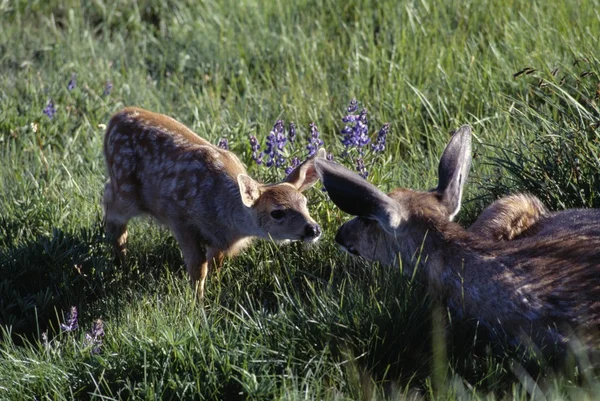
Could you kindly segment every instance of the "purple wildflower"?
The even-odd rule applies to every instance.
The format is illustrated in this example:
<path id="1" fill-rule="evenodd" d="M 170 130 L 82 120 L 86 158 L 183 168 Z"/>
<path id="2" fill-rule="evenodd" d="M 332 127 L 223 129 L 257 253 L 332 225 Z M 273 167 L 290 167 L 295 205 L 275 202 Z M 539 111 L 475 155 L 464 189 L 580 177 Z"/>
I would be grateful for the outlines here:
<path id="1" fill-rule="evenodd" d="M 45 108 L 44 107 L 43 113 L 47 115 L 50 119 L 53 119 L 56 113 L 56 109 L 52 100 L 50 98 L 49 100 Z"/>
<path id="2" fill-rule="evenodd" d="M 78 315 L 77 308 L 73 305 L 68 313 L 67 311 L 65 323 L 61 323 L 60 326 L 61 330 L 68 332 L 70 332 L 78 329 Z"/>
<path id="3" fill-rule="evenodd" d="M 300 165 L 300 159 L 297 157 L 293 157 L 291 161 L 291 165 L 287 168 L 286 168 L 285 172 L 286 176 L 290 174 L 296 167 Z"/>
<path id="4" fill-rule="evenodd" d="M 252 157 L 254 161 L 258 164 L 262 164 L 262 153 L 258 150 L 260 150 L 260 145 L 257 140 L 256 136 L 250 134 L 249 139 L 252 151 Z"/>
<path id="5" fill-rule="evenodd" d="M 218 147 L 227 150 L 229 150 L 228 138 L 222 137 L 218 143 Z"/>
<path id="6" fill-rule="evenodd" d="M 343 135 L 342 142 L 346 148 L 353 147 L 357 148 L 362 155 L 362 147 L 366 146 L 370 141 L 368 134 L 368 129 L 367 110 L 363 109 L 358 115 L 348 115 L 342 118 L 342 121 L 347 124 L 341 131 Z M 356 105 L 351 104 L 348 109 L 354 109 Z"/>
<path id="7" fill-rule="evenodd" d="M 72 91 L 76 86 L 76 79 L 77 75 L 76 73 L 72 73 L 71 77 L 68 83 L 67 89 L 70 91 Z"/>
<path id="8" fill-rule="evenodd" d="M 294 142 L 296 138 L 296 127 L 294 122 L 290 122 L 289 127 L 288 134 L 288 138 L 291 143 L 295 143 Z"/>
<path id="9" fill-rule="evenodd" d="M 334 156 L 333 153 L 327 153 L 326 158 L 327 160 L 332 161 L 334 160 Z"/>
<path id="10" fill-rule="evenodd" d="M 371 144 L 373 151 L 378 152 L 383 152 L 385 149 L 386 145 L 386 141 L 387 135 L 389 131 L 390 125 L 391 124 L 387 123 L 382 126 L 378 133 L 377 140 L 376 144 Z"/>
<path id="11" fill-rule="evenodd" d="M 106 96 L 110 95 L 111 92 L 113 88 L 113 83 L 109 80 L 108 80 L 105 85 L 104 92 L 103 90 L 103 95 Z"/>
<path id="12" fill-rule="evenodd" d="M 356 99 L 352 99 L 350 102 L 348 107 L 347 110 L 348 113 L 353 113 L 357 111 L 358 107 L 358 103 Z"/>
<path id="13" fill-rule="evenodd" d="M 368 175 L 368 171 L 366 169 L 366 165 L 365 167 L 364 161 L 362 157 L 360 157 L 356 159 L 356 169 L 359 175 L 365 179 L 366 179 Z"/>
<path id="14" fill-rule="evenodd" d="M 310 157 L 314 155 L 317 151 L 323 144 L 324 142 L 320 139 L 319 135 L 320 135 L 317 127 L 315 123 L 314 122 L 310 124 L 310 137 L 309 142 L 306 148 L 309 152 L 308 156 Z"/>
<path id="15" fill-rule="evenodd" d="M 274 165 L 277 167 L 282 167 L 285 161 L 284 157 L 282 156 L 280 152 L 285 146 L 287 139 L 284 133 L 284 125 L 282 120 L 278 120 L 275 124 L 267 137 L 266 142 L 266 148 L 264 154 L 270 156 L 266 163 L 266 167 L 270 167 Z"/>
<path id="16" fill-rule="evenodd" d="M 96 319 L 93 323 L 91 331 L 85 334 L 85 346 L 92 346 L 91 353 L 94 354 L 98 354 L 103 343 L 102 339 L 105 334 L 103 326 L 103 321 L 100 319 Z"/>

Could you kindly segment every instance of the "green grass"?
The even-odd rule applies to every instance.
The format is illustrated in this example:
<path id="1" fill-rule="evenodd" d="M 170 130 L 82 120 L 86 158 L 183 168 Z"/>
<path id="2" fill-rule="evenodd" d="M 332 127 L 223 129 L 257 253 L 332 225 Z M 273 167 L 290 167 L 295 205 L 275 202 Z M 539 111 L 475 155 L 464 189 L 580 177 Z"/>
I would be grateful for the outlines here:
<path id="1" fill-rule="evenodd" d="M 493 351 L 470 324 L 453 323 L 444 335 L 445 311 L 434 305 L 421 287 L 391 269 L 354 260 L 338 252 L 332 242 L 337 227 L 346 219 L 317 188 L 309 191 L 310 210 L 326 231 L 317 247 L 285 246 L 259 242 L 209 278 L 205 305 L 197 305 L 188 284 L 179 249 L 169 232 L 146 220 L 131 223 L 130 262 L 123 268 L 114 267 L 103 233 L 101 199 L 105 174 L 102 153 L 103 128 L 112 113 L 129 104 L 172 115 L 215 144 L 223 135 L 255 176 L 272 182 L 284 174 L 253 166 L 247 134 L 264 138 L 276 120 L 295 121 L 304 139 L 310 122 L 317 122 L 328 150 L 340 155 L 341 116 L 351 97 L 367 106 L 373 132 L 386 122 L 392 123 L 386 153 L 370 160 L 370 180 L 385 189 L 401 186 L 425 190 L 436 185 L 437 162 L 451 130 L 467 122 L 475 128 L 475 158 L 460 222 L 466 225 L 495 197 L 522 189 L 538 195 L 553 209 L 599 205 L 598 135 L 600 4 L 597 0 L 555 2 L 306 0 L 288 1 L 61 1 L 0 1 L 0 327 L 0 399 L 325 399 L 329 400 L 418 399 L 596 399 L 600 393 L 597 372 L 585 365 L 559 374 L 535 365 L 530 378 L 512 358 Z M 97 317 L 104 321 L 106 334 L 99 354 L 92 354 L 83 336 Z M 57 328 L 72 304 L 79 308 L 80 329 L 69 334 Z M 52 120 L 41 112 L 51 98 L 58 112 Z M 77 73 L 77 88 L 67 90 L 70 74 Z M 526 66 L 537 71 L 512 77 Z M 112 93 L 103 95 L 107 80 L 113 83 Z"/>

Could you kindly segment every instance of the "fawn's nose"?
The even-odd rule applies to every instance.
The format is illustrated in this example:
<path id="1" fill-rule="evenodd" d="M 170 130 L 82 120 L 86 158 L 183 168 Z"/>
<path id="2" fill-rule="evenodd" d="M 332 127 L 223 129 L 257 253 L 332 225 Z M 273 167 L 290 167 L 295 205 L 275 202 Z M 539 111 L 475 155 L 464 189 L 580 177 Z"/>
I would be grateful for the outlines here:
<path id="1" fill-rule="evenodd" d="M 313 224 L 310 223 L 305 226 L 305 232 L 304 236 L 307 238 L 311 238 L 312 239 L 320 237 L 321 233 L 321 230 L 319 225 L 315 223 Z"/>

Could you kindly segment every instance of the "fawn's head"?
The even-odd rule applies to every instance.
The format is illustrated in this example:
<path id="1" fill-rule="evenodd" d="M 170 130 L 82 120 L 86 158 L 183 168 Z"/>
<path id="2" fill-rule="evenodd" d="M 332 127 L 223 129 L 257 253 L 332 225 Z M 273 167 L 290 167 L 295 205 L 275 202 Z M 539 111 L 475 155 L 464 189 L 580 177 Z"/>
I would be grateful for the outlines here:
<path id="1" fill-rule="evenodd" d="M 301 240 L 309 242 L 316 242 L 321 234 L 321 228 L 311 217 L 307 208 L 307 199 L 301 192 L 311 187 L 319 180 L 314 165 L 315 160 L 325 158 L 326 153 L 324 149 L 320 149 L 313 157 L 308 159 L 293 170 L 283 182 L 269 185 L 261 184 L 244 174 L 239 174 L 237 178 L 243 204 L 254 213 L 255 220 L 261 232 L 260 236 L 278 241 L 287 240 Z"/>
<path id="2" fill-rule="evenodd" d="M 324 160 L 316 160 L 315 167 L 331 199 L 341 210 L 357 217 L 345 223 L 339 228 L 335 240 L 343 249 L 352 254 L 361 256 L 368 260 L 378 261 L 384 264 L 394 264 L 399 254 L 409 258 L 418 250 L 431 224 L 450 222 L 460 209 L 463 187 L 468 175 L 471 162 L 471 127 L 463 126 L 454 133 L 441 158 L 439 166 L 439 183 L 437 188 L 427 192 L 404 189 L 396 189 L 387 195 L 358 175 L 338 164 Z"/>

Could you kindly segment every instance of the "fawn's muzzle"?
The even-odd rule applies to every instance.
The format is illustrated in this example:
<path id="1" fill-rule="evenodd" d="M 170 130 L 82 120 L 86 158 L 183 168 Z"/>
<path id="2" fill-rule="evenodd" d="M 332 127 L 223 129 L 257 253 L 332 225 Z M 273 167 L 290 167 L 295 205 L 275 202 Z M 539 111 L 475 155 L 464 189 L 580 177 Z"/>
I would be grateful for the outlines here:
<path id="1" fill-rule="evenodd" d="M 304 239 L 307 240 L 315 240 L 319 238 L 321 234 L 321 230 L 319 225 L 315 223 L 310 225 L 310 223 L 305 226 Z"/>

